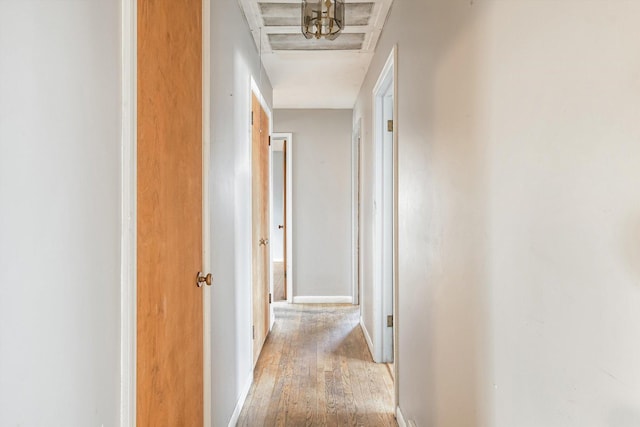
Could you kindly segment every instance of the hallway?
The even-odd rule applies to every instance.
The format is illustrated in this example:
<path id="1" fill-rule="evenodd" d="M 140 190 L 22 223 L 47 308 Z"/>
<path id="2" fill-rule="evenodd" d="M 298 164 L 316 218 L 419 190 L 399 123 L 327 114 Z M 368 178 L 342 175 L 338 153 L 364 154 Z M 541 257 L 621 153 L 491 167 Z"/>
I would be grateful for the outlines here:
<path id="1" fill-rule="evenodd" d="M 46 1 L 0 0 L 0 426 L 202 427 L 340 425 L 433 427 L 640 427 L 640 6 L 640 0 L 558 1 L 344 0 L 344 32 L 334 39 L 305 38 L 304 4 L 343 4 L 334 0 L 194 0 Z M 275 302 L 277 320 L 259 357 L 268 323 L 266 306 L 285 292 L 290 305 Z M 271 261 L 286 262 L 286 285 L 268 283 Z M 282 207 L 281 221 L 255 226 L 266 205 Z M 386 364 L 372 364 L 370 346 L 377 361 L 395 360 L 395 391 Z M 282 182 L 282 199 L 267 198 L 274 181 Z M 255 162 L 283 172 L 274 178 Z M 266 190 L 254 197 L 254 182 Z"/>
<path id="2" fill-rule="evenodd" d="M 373 363 L 359 324 L 359 310 L 357 306 L 347 305 L 308 305 L 279 303 L 274 305 L 276 321 L 255 368 L 255 379 L 238 420 L 238 426 L 396 426 L 393 411 L 393 385 L 386 365 Z"/>

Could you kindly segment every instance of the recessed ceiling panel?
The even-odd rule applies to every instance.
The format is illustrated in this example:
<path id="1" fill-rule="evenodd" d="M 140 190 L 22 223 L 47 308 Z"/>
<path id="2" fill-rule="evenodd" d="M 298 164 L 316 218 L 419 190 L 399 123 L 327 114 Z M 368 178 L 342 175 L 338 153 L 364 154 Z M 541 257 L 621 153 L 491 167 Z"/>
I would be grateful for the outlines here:
<path id="1" fill-rule="evenodd" d="M 258 3 L 263 20 L 265 26 L 296 26 L 300 25 L 301 15 L 301 6 L 297 3 Z M 369 24 L 370 19 L 373 9 L 374 3 L 345 3 L 345 26 L 365 26 Z"/>
<path id="2" fill-rule="evenodd" d="M 369 25 L 370 19 L 373 9 L 374 3 L 345 3 L 345 26 L 364 26 Z"/>
<path id="3" fill-rule="evenodd" d="M 288 3 L 259 3 L 259 6 L 265 26 L 293 26 L 300 25 L 301 15 L 301 8 L 300 4 Z"/>
<path id="4" fill-rule="evenodd" d="M 318 39 L 307 39 L 301 34 L 268 34 L 269 42 L 273 51 L 284 50 L 299 50 L 303 51 L 310 50 L 360 50 L 364 41 L 365 34 L 361 33 L 344 33 L 334 40 Z"/>
<path id="5" fill-rule="evenodd" d="M 238 0 L 246 17 L 253 38 L 273 87 L 273 108 L 352 108 L 381 34 L 393 0 L 345 0 L 345 28 L 334 41 L 323 39 L 306 39 L 301 33 L 301 0 Z M 310 86 L 308 82 L 325 69 L 339 75 L 339 79 L 321 79 Z M 424 0 L 405 0 L 419 2 Z"/>

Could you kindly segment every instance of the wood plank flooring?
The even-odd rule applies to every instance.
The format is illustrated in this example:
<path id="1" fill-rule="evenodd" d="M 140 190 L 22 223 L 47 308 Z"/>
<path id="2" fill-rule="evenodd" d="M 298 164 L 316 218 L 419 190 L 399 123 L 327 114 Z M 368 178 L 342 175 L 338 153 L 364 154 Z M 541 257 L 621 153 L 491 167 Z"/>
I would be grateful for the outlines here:
<path id="1" fill-rule="evenodd" d="M 285 300 L 285 294 L 284 267 L 284 262 L 280 262 L 274 261 L 272 269 L 273 273 L 273 285 L 274 289 L 273 298 L 274 301 L 280 301 Z"/>
<path id="2" fill-rule="evenodd" d="M 393 413 L 393 384 L 386 365 L 373 363 L 359 324 L 359 308 L 351 305 L 305 305 L 278 303 L 274 305 L 276 323 L 266 342 L 255 369 L 255 379 L 236 425 L 245 427 L 272 426 L 364 426 L 369 427 L 397 426 Z"/>

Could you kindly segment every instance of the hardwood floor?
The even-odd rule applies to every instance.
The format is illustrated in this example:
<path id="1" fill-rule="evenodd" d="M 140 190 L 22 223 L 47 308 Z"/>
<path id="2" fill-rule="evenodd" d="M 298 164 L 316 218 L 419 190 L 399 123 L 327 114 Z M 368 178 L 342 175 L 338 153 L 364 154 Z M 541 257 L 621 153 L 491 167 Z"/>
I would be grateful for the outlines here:
<path id="1" fill-rule="evenodd" d="M 286 299 L 285 296 L 284 265 L 284 262 L 280 262 L 274 261 L 272 269 L 273 273 L 273 286 L 274 290 L 273 295 L 274 301 L 281 301 Z"/>
<path id="2" fill-rule="evenodd" d="M 278 303 L 274 306 L 276 323 L 266 342 L 255 369 L 255 380 L 236 425 L 249 427 L 266 426 L 397 426 L 394 416 L 393 399 L 393 384 L 386 365 L 373 362 L 359 324 L 359 308 L 351 305 L 298 305 Z"/>

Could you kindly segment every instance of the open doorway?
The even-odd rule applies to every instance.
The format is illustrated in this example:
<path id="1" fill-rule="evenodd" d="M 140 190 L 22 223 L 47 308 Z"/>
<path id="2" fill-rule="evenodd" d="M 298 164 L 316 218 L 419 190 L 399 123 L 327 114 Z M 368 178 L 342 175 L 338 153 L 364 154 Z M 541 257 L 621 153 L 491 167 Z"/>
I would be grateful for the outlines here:
<path id="1" fill-rule="evenodd" d="M 272 190 L 271 209 L 272 261 L 272 298 L 274 303 L 286 301 L 287 297 L 286 280 L 286 187 L 286 140 L 281 139 L 279 140 L 274 140 L 271 146 L 272 154 L 271 180 Z"/>
<path id="2" fill-rule="evenodd" d="M 292 154 L 293 146 L 291 133 L 274 133 L 272 137 L 271 152 L 271 196 L 271 233 L 273 243 L 271 247 L 272 271 L 272 298 L 274 303 L 293 302 L 293 272 L 292 232 L 293 228 L 292 207 Z"/>

